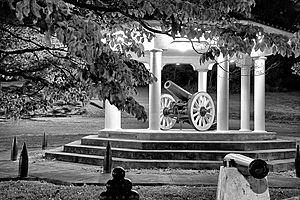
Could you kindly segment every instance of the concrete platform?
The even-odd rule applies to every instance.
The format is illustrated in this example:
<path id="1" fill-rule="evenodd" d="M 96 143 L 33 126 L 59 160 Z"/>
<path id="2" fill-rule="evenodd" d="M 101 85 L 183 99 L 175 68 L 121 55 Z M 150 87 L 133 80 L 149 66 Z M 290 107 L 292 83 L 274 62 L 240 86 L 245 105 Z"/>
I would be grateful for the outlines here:
<path id="1" fill-rule="evenodd" d="M 222 164 L 223 157 L 229 153 L 239 153 L 254 158 L 259 158 L 265 160 L 269 165 L 271 171 L 284 171 L 294 168 L 295 146 L 295 141 L 288 140 L 276 139 L 276 133 L 272 132 L 260 132 L 262 133 L 252 132 L 229 131 L 223 132 L 209 131 L 201 132 L 188 129 L 182 130 L 156 131 L 152 131 L 144 129 L 122 129 L 120 130 L 101 130 L 98 135 L 92 135 L 84 137 L 79 141 L 74 142 L 67 144 L 61 149 L 52 150 L 45 153 L 46 157 L 52 159 L 54 158 L 58 160 L 95 165 L 101 165 L 103 161 L 106 146 L 110 141 L 114 166 L 120 165 L 126 168 L 171 168 L 194 169 L 218 169 Z"/>
<path id="2" fill-rule="evenodd" d="M 216 141 L 214 140 L 221 141 L 235 141 L 244 140 L 242 141 L 251 140 L 271 140 L 276 139 L 276 132 L 263 132 L 243 131 L 233 130 L 220 132 L 214 131 L 197 131 L 194 129 L 178 129 L 162 130 L 156 131 L 145 129 L 128 129 L 112 130 L 108 130 L 102 129 L 104 130 L 100 130 L 98 136 L 101 138 L 121 138 L 125 139 L 146 140 L 150 140 L 169 141 L 167 140 L 176 141 Z"/>

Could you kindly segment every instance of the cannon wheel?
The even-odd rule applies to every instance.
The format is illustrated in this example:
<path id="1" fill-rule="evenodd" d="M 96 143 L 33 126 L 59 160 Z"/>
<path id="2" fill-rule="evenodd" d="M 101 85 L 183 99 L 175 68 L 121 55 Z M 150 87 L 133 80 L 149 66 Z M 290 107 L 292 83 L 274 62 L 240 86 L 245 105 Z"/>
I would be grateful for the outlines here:
<path id="1" fill-rule="evenodd" d="M 190 122 L 193 126 L 196 129 L 200 131 L 208 130 L 210 128 L 214 121 L 215 113 L 215 109 L 213 101 L 211 97 L 208 93 L 204 92 L 198 92 L 194 94 L 193 94 L 189 101 L 188 102 L 188 115 Z"/>
<path id="2" fill-rule="evenodd" d="M 176 101 L 175 100 L 172 95 L 166 94 L 162 94 L 161 97 L 161 102 L 160 119 L 160 127 L 162 130 L 166 130 L 170 129 L 174 126 L 176 122 L 176 118 L 173 118 L 167 115 L 165 111 L 171 108 L 171 104 Z"/>

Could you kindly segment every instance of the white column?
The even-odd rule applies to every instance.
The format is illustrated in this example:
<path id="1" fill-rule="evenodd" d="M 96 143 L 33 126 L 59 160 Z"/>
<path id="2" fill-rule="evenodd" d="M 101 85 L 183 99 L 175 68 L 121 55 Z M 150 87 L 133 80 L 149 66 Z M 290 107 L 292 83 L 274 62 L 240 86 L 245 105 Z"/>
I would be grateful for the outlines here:
<path id="1" fill-rule="evenodd" d="M 241 100 L 240 127 L 240 131 L 249 131 L 250 129 L 250 66 L 241 66 Z"/>
<path id="2" fill-rule="evenodd" d="M 262 56 L 255 59 L 254 64 L 254 131 L 257 132 L 264 132 L 265 130 L 265 61 L 267 58 Z"/>
<path id="3" fill-rule="evenodd" d="M 203 91 L 203 92 L 207 92 L 207 71 L 198 71 L 198 92 Z"/>
<path id="4" fill-rule="evenodd" d="M 220 55 L 217 60 L 218 64 L 217 65 L 217 131 L 227 131 L 229 128 L 229 62 L 221 55 Z"/>
<path id="5" fill-rule="evenodd" d="M 149 85 L 149 129 L 152 130 L 160 130 L 160 107 L 161 87 L 161 78 L 162 58 L 162 53 L 163 51 L 159 49 L 154 49 L 150 51 L 150 65 L 151 71 L 157 79 L 157 81 Z"/>
<path id="6" fill-rule="evenodd" d="M 112 105 L 108 100 L 105 100 L 105 129 L 121 129 L 121 113 L 116 106 Z"/>

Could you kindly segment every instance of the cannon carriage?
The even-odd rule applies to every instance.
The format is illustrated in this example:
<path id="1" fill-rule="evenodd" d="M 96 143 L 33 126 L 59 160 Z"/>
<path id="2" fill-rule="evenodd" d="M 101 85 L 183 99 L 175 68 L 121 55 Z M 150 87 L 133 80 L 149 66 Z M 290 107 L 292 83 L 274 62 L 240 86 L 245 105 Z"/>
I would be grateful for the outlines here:
<path id="1" fill-rule="evenodd" d="M 203 131 L 210 129 L 214 122 L 215 114 L 215 109 L 213 101 L 211 97 L 208 93 L 204 92 L 199 92 L 192 94 L 177 85 L 171 81 L 166 81 L 163 87 L 171 94 L 162 94 L 161 99 L 160 124 L 160 129 L 165 130 L 171 129 L 176 123 L 182 123 L 186 122 L 192 125 L 196 130 Z"/>

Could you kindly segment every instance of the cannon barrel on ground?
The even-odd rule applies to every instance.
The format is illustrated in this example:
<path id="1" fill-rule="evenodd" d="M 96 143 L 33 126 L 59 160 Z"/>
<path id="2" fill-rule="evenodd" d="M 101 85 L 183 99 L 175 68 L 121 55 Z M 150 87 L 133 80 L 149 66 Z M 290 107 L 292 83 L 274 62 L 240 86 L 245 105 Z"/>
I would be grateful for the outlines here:
<path id="1" fill-rule="evenodd" d="M 240 154 L 236 154 L 230 153 L 225 156 L 223 160 L 224 161 L 224 165 L 228 167 L 236 167 L 240 173 L 244 175 L 244 176 L 248 176 L 250 175 L 254 177 L 254 178 L 261 179 L 267 176 L 269 171 L 268 164 L 264 161 L 260 159 L 253 159 L 246 156 Z"/>
<path id="2" fill-rule="evenodd" d="M 187 101 L 191 98 L 192 94 L 182 88 L 173 82 L 171 81 L 166 81 L 164 85 L 164 88 L 168 91 L 173 95 L 177 97 L 178 98 L 183 101 Z"/>

